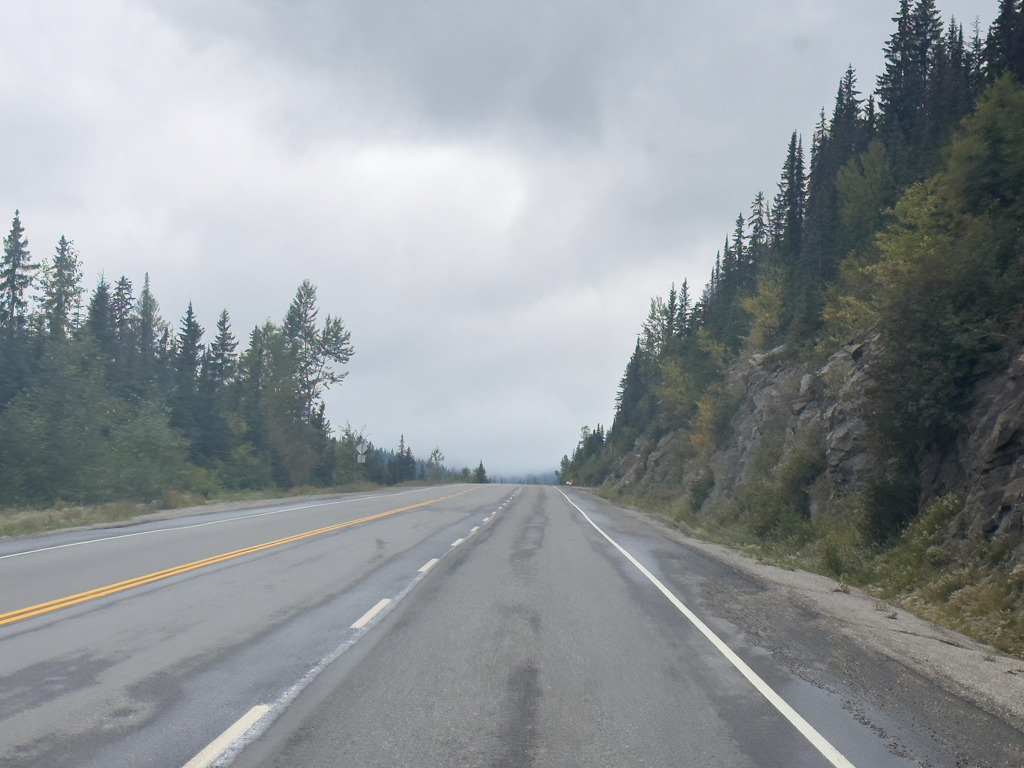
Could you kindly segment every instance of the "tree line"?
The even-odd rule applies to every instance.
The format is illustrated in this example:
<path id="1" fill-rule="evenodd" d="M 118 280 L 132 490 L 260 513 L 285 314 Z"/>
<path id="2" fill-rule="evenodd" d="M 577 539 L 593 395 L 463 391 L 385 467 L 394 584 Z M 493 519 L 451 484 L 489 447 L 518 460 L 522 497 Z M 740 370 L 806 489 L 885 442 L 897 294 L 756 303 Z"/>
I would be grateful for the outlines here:
<path id="1" fill-rule="evenodd" d="M 391 484 L 413 480 L 481 481 L 479 474 L 446 470 L 439 449 L 425 462 L 417 461 L 403 439 L 397 452 L 370 448 L 367 464 L 355 464 L 355 446 L 364 438 L 347 427 L 336 437 L 325 414 L 323 394 L 347 375 L 339 370 L 355 352 L 342 319 L 328 315 L 321 320 L 315 285 L 303 280 L 280 324 L 268 321 L 250 331 L 247 348 L 241 349 L 224 309 L 209 340 L 190 303 L 177 325 L 163 319 L 147 273 L 139 292 L 125 275 L 110 283 L 104 276 L 86 296 L 81 258 L 71 241 L 61 237 L 51 258 L 35 261 L 18 210 L 4 243 L 0 271 L 0 505 L 24 505 L 60 501 L 86 503 L 121 499 L 154 500 L 170 489 L 209 494 L 221 490 L 284 488 L 367 482 Z"/>
<path id="2" fill-rule="evenodd" d="M 771 350 L 803 360 L 819 360 L 873 329 L 881 331 L 883 352 L 868 399 L 872 448 L 877 460 L 868 500 L 870 535 L 883 541 L 917 513 L 920 459 L 957 437 L 977 378 L 997 369 L 1022 341 L 1024 270 L 1024 195 L 1024 5 L 1018 0 L 1001 0 L 997 18 L 983 37 L 977 21 L 968 36 L 954 18 L 944 25 L 933 0 L 900 1 L 885 52 L 885 70 L 866 99 L 862 97 L 852 66 L 842 76 L 830 115 L 823 110 L 806 152 L 802 136 L 792 133 L 775 195 L 755 194 L 749 211 L 739 214 L 699 298 L 693 299 L 687 282 L 654 299 L 620 383 L 612 427 L 585 428 L 572 457 L 563 457 L 560 480 L 591 485 L 603 483 L 626 453 L 678 429 L 688 432 L 691 455 L 709 457 L 724 438 L 736 405 L 723 383 L 725 370 L 742 355 Z"/>

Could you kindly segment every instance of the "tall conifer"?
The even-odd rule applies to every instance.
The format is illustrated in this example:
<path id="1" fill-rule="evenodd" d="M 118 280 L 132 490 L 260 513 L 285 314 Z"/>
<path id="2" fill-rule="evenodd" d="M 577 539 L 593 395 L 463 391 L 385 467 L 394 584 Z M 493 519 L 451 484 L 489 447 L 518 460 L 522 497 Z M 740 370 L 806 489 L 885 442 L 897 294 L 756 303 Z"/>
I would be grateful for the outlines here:
<path id="1" fill-rule="evenodd" d="M 32 262 L 20 217 L 20 212 L 16 210 L 9 235 L 3 240 L 4 256 L 0 269 L 0 327 L 13 332 L 25 329 L 27 325 L 28 303 L 26 295 L 38 266 Z"/>
<path id="2" fill-rule="evenodd" d="M 67 339 L 77 327 L 80 320 L 81 298 L 84 290 L 81 284 L 83 274 L 79 256 L 73 247 L 73 243 L 62 236 L 59 241 L 52 262 L 45 268 L 43 278 L 43 308 L 47 330 L 51 337 L 57 339 Z"/>

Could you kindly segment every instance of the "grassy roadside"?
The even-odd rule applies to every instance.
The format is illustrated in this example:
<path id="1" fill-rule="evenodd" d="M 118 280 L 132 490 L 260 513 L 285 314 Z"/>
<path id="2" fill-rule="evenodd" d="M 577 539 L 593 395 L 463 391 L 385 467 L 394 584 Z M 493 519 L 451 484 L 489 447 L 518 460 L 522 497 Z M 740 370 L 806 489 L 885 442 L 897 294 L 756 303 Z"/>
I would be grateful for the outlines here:
<path id="1" fill-rule="evenodd" d="M 861 511 L 853 499 L 845 508 L 815 519 L 793 520 L 768 535 L 758 535 L 757 521 L 743 515 L 694 515 L 688 498 L 646 495 L 622 495 L 603 488 L 589 489 L 609 501 L 654 516 L 693 537 L 730 547 L 760 561 L 791 570 L 803 570 L 834 578 L 840 591 L 846 585 L 857 586 L 924 619 L 953 630 L 1019 658 L 1024 658 L 1024 568 L 1011 569 L 1001 563 L 1000 551 L 1007 543 L 985 550 L 959 548 L 951 544 L 948 527 L 962 507 L 962 500 L 953 496 L 938 500 L 884 548 L 869 546 L 862 535 Z"/>
<path id="2" fill-rule="evenodd" d="M 287 490 L 275 489 L 229 492 L 207 496 L 189 492 L 169 491 L 157 500 L 147 503 L 120 501 L 96 505 L 78 506 L 59 501 L 47 509 L 13 508 L 0 509 L 0 538 L 24 536 L 70 528 L 128 521 L 138 516 L 160 511 L 209 506 L 226 503 L 251 502 L 311 495 L 329 495 L 377 490 L 382 487 L 370 482 L 329 488 L 299 487 Z"/>

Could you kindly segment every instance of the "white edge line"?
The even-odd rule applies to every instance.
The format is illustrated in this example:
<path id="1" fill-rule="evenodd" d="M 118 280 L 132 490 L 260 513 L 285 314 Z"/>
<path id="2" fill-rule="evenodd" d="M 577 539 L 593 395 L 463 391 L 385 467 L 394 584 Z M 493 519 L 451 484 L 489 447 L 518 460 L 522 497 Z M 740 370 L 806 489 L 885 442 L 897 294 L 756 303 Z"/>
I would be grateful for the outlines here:
<path id="1" fill-rule="evenodd" d="M 350 629 L 362 629 L 382 610 L 391 603 L 391 598 L 386 598 L 381 600 L 354 623 L 350 627 Z"/>
<path id="2" fill-rule="evenodd" d="M 419 573 L 425 573 L 431 569 L 435 565 L 439 562 L 439 558 L 433 558 L 420 568 L 418 570 Z"/>
<path id="3" fill-rule="evenodd" d="M 698 617 L 694 614 L 657 578 L 628 552 L 593 522 L 591 518 L 560 489 L 556 489 L 603 537 L 617 549 L 683 613 L 686 617 L 781 714 L 836 768 L 855 768 L 852 764 L 759 676 Z"/>
<path id="4" fill-rule="evenodd" d="M 183 768 L 207 768 L 225 752 L 231 745 L 248 731 L 272 708 L 268 705 L 257 705 L 251 709 L 186 764 Z"/>
<path id="5" fill-rule="evenodd" d="M 425 488 L 421 488 L 389 494 L 382 494 L 303 505 L 270 511 L 183 526 L 157 529 L 87 540 L 23 551 L 0 556 L 0 560 L 21 556 L 66 548 L 158 533 L 164 533 L 188 530 L 203 527 L 279 514 L 286 512 L 354 502 L 378 498 L 386 498 L 412 493 L 423 490 L 436 488 L 438 486 L 429 486 Z M 50 533 L 60 534 L 59 530 Z"/>
<path id="6" fill-rule="evenodd" d="M 451 544 L 451 547 L 455 547 L 458 546 L 466 540 L 463 538 L 459 538 Z"/>

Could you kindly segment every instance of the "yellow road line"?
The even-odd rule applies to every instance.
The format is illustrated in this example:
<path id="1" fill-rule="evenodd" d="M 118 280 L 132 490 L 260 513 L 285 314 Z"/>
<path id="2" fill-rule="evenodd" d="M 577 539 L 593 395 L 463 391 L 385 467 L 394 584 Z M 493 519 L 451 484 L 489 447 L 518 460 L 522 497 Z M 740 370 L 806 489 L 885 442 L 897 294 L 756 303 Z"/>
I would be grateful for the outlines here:
<path id="1" fill-rule="evenodd" d="M 458 493 L 381 513 L 256 545 L 185 564 L 84 592 L 6 613 L 0 615 L 0 626 L 6 625 L 121 592 L 219 563 L 361 524 L 433 504 L 462 495 L 476 489 L 472 488 Z"/>

